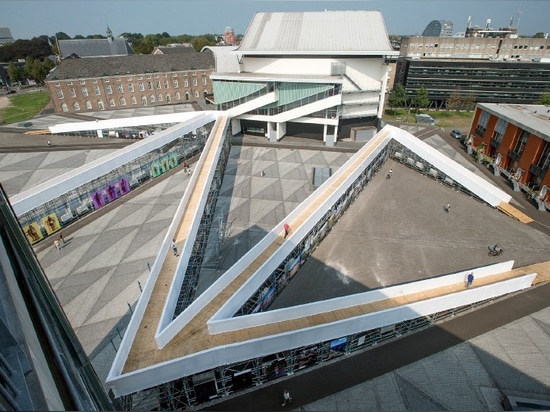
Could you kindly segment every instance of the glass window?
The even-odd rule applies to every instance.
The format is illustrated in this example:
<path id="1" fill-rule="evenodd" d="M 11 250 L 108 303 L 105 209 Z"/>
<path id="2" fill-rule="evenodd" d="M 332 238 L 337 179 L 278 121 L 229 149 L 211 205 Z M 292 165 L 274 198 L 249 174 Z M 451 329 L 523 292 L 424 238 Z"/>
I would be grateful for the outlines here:
<path id="1" fill-rule="evenodd" d="M 129 83 L 128 86 L 129 92 L 134 93 L 134 87 L 133 83 Z"/>
<path id="2" fill-rule="evenodd" d="M 175 96 L 176 98 L 176 100 L 181 100 L 181 97 L 180 92 L 176 92 Z"/>
<path id="3" fill-rule="evenodd" d="M 188 79 L 184 79 L 184 87 L 189 87 Z"/>
<path id="4" fill-rule="evenodd" d="M 102 100 L 98 100 L 98 106 L 99 110 L 105 110 L 104 104 Z"/>
<path id="5" fill-rule="evenodd" d="M 174 88 L 178 88 L 179 86 L 178 80 L 177 79 L 173 79 L 173 86 Z"/>
<path id="6" fill-rule="evenodd" d="M 192 82 L 193 86 L 197 86 L 198 82 L 197 83 L 197 79 L 198 78 L 194 77 Z"/>
<path id="7" fill-rule="evenodd" d="M 78 102 L 74 102 L 73 105 L 74 112 L 75 111 L 80 111 L 80 106 Z"/>
<path id="8" fill-rule="evenodd" d="M 161 83 L 158 79 L 156 82 L 156 88 L 159 89 L 161 88 Z"/>
<path id="9" fill-rule="evenodd" d="M 67 104 L 63 103 L 61 106 L 62 111 L 64 112 L 68 112 L 68 108 Z"/>
<path id="10" fill-rule="evenodd" d="M 162 94 L 159 93 L 157 99 L 158 102 L 162 102 L 163 101 L 163 97 Z"/>
<path id="11" fill-rule="evenodd" d="M 150 81 L 148 81 L 147 84 L 147 88 L 148 90 L 152 90 L 153 88 L 152 82 Z"/>
<path id="12" fill-rule="evenodd" d="M 62 89 L 57 89 L 56 92 L 59 99 L 64 99 L 64 94 Z"/>
<path id="13" fill-rule="evenodd" d="M 144 85 L 144 83 L 143 82 L 139 82 L 139 90 L 143 92 L 145 90 Z"/>
<path id="14" fill-rule="evenodd" d="M 120 93 L 124 93 L 123 87 L 122 84 L 118 84 L 117 87 L 118 92 Z"/>
<path id="15" fill-rule="evenodd" d="M 76 98 L 76 92 L 74 88 L 70 88 L 69 91 L 71 99 L 72 98 Z"/>
<path id="16" fill-rule="evenodd" d="M 166 96 L 166 99 L 165 99 L 167 103 L 171 103 L 171 97 L 168 93 Z"/>
<path id="17" fill-rule="evenodd" d="M 147 100 L 146 96 L 142 96 L 141 101 L 142 101 L 142 105 L 145 106 L 147 106 Z"/>
<path id="18" fill-rule="evenodd" d="M 120 105 L 122 106 L 126 106 L 126 101 L 124 97 L 121 97 L 120 100 Z"/>
<path id="19" fill-rule="evenodd" d="M 198 89 L 197 91 L 196 89 L 194 93 L 195 97 L 195 98 L 199 98 L 200 96 Z"/>
<path id="20" fill-rule="evenodd" d="M 85 104 L 85 106 L 87 110 L 91 110 L 92 109 L 92 105 L 90 101 L 86 101 Z"/>
<path id="21" fill-rule="evenodd" d="M 207 85 L 207 78 L 203 76 L 202 79 L 202 85 Z"/>
<path id="22" fill-rule="evenodd" d="M 165 79 L 164 82 L 164 88 L 167 89 L 169 88 L 169 84 L 168 80 Z"/>
<path id="23" fill-rule="evenodd" d="M 133 105 L 137 104 L 137 100 L 135 96 L 132 96 L 131 98 L 131 102 Z"/>
<path id="24" fill-rule="evenodd" d="M 101 95 L 101 90 L 99 86 L 94 86 L 94 91 L 95 95 L 99 95 L 97 96 Z"/>
<path id="25" fill-rule="evenodd" d="M 112 87 L 111 85 L 107 85 L 105 86 L 107 94 L 112 94 Z"/>
<path id="26" fill-rule="evenodd" d="M 80 90 L 82 91 L 82 95 L 85 97 L 88 97 L 89 96 L 88 89 L 85 87 L 84 87 Z"/>
<path id="27" fill-rule="evenodd" d="M 110 100 L 109 98 L 109 103 L 110 107 L 114 107 L 116 106 L 115 104 L 115 100 L 111 98 Z"/>

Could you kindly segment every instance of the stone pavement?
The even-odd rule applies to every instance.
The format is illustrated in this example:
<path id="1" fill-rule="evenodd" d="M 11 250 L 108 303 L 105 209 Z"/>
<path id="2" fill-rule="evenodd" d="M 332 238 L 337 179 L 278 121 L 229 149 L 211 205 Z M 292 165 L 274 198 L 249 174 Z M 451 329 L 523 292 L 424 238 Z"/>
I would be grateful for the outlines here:
<path id="1" fill-rule="evenodd" d="M 550 254 L 547 214 L 539 212 L 518 196 L 516 206 L 539 217 L 539 230 L 519 223 L 491 208 L 390 161 L 383 168 L 394 168 L 392 181 L 383 180 L 384 171 L 375 178 L 334 228 L 300 273 L 274 304 L 283 306 L 299 303 L 305 287 L 311 291 L 313 300 L 364 290 L 496 261 L 485 253 L 486 247 L 497 239 L 507 251 L 505 259 L 517 259 L 520 264 L 547 259 Z M 48 242 L 35 246 L 37 255 L 86 351 L 101 379 L 106 377 L 133 307 L 148 276 L 147 263 L 152 264 L 175 209 L 187 185 L 188 177 L 178 170 L 157 183 L 148 185 L 105 213 L 95 212 L 63 231 L 68 243 L 58 252 Z M 265 397 L 265 402 L 250 404 L 246 394 L 238 394 L 214 408 L 267 410 L 280 408 L 279 397 L 283 384 L 289 384 L 294 400 L 292 407 L 314 410 L 390 409 L 399 410 L 437 409 L 464 410 L 495 410 L 497 403 L 496 392 L 501 388 L 548 397 L 549 378 L 550 312 L 544 310 L 466 342 L 459 340 L 448 349 L 371 379 L 368 374 L 349 388 L 326 390 L 327 398 L 315 392 L 317 398 L 302 396 L 297 376 L 260 388 L 255 397 Z M 209 249 L 208 266 L 201 278 L 199 290 L 203 290 L 268 230 L 311 193 L 311 173 L 314 166 L 332 167 L 334 171 L 353 154 L 349 151 L 327 150 L 314 141 L 288 138 L 277 146 L 266 144 L 265 139 L 249 137 L 240 145 L 233 145 L 215 216 L 228 216 L 226 225 L 217 232 L 222 241 Z M 11 195 L 103 155 L 91 149 L 87 151 L 42 152 L 33 157 L 20 153 L 0 154 L 0 179 Z M 486 174 L 466 157 L 457 142 L 437 130 L 408 125 L 412 132 L 423 135 L 426 141 L 458 159 L 477 173 Z M 451 213 L 446 215 L 441 207 L 449 201 L 453 206 Z M 362 377 L 360 371 L 353 371 L 356 380 Z M 338 144 L 353 149 L 352 143 Z M 376 354 L 384 357 L 384 349 Z"/>

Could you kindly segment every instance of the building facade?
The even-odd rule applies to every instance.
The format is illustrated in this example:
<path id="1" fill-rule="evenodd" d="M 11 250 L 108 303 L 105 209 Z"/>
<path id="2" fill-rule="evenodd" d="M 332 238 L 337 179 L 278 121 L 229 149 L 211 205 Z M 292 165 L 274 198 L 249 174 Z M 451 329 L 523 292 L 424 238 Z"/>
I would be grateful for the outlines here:
<path id="1" fill-rule="evenodd" d="M 474 37 L 462 38 L 408 37 L 402 39 L 399 57 L 397 61 L 395 83 L 404 85 L 410 98 L 414 97 L 418 89 L 425 88 L 428 92 L 431 108 L 447 108 L 447 102 L 451 96 L 457 96 L 466 103 L 464 108 L 471 108 L 475 102 L 532 104 L 538 101 L 544 92 L 550 89 L 550 40 L 537 38 L 488 38 Z"/>
<path id="2" fill-rule="evenodd" d="M 192 52 L 183 54 L 137 55 L 121 57 L 92 58 L 84 59 L 66 59 L 49 74 L 45 82 L 50 94 L 56 112 L 84 112 L 153 106 L 191 102 L 204 99 L 204 96 L 212 92 L 210 75 L 214 70 L 214 59 L 210 50 L 202 53 Z"/>
<path id="3" fill-rule="evenodd" d="M 550 202 L 550 194 L 547 189 L 550 185 L 550 174 L 548 170 L 550 163 L 550 108 L 542 105 L 514 105 L 492 104 L 478 104 L 475 113 L 469 135 L 469 144 L 477 150 L 480 161 L 485 161 L 491 164 L 497 172 L 501 172 L 510 177 L 515 181 L 517 189 L 522 189 L 534 195 L 543 202 Z"/>
<path id="4" fill-rule="evenodd" d="M 212 75 L 215 102 L 219 110 L 232 110 L 232 129 L 235 134 L 244 131 L 264 135 L 271 141 L 278 141 L 286 135 L 302 132 L 307 129 L 313 134 L 322 136 L 327 145 L 335 145 L 338 136 L 349 134 L 349 124 L 375 121 L 381 117 L 385 92 L 389 75 L 389 56 L 398 56 L 390 44 L 382 16 L 379 12 L 355 11 L 284 13 L 256 13 L 240 45 L 233 53 L 238 69 L 233 72 L 217 72 Z"/>

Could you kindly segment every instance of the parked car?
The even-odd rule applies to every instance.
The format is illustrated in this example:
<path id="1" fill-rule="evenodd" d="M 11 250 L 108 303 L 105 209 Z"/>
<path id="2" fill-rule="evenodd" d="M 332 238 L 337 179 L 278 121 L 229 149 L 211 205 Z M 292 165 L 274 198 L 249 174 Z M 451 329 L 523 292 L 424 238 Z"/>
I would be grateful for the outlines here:
<path id="1" fill-rule="evenodd" d="M 9 90 L 8 90 L 6 94 L 8 95 L 15 94 L 16 92 L 16 90 L 11 89 Z"/>
<path id="2" fill-rule="evenodd" d="M 451 136 L 456 139 L 460 139 L 462 138 L 462 134 L 459 130 L 456 129 L 452 130 L 451 135 Z"/>

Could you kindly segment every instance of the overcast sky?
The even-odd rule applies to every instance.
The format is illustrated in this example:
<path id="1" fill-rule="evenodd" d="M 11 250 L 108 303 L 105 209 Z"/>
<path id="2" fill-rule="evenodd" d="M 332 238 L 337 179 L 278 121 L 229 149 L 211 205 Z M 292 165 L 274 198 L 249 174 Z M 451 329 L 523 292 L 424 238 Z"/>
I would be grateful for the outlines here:
<path id="1" fill-rule="evenodd" d="M 167 32 L 171 35 L 189 34 L 194 35 L 209 33 L 222 34 L 226 26 L 231 26 L 237 34 L 244 34 L 255 12 L 345 10 L 381 10 L 389 34 L 413 35 L 421 33 L 431 20 L 448 20 L 454 23 L 454 32 L 464 32 L 470 15 L 472 25 L 484 27 L 490 18 L 493 28 L 508 26 L 512 20 L 517 22 L 519 34 L 530 36 L 538 32 L 550 33 L 550 0 L 387 0 L 339 1 L 297 0 L 293 1 L 247 0 L 59 0 L 0 0 L 0 27 L 10 27 L 13 39 L 28 39 L 44 34 L 51 36 L 58 32 L 64 32 L 70 36 L 98 34 L 106 35 L 106 21 L 115 36 L 125 32 L 147 34 Z"/>

